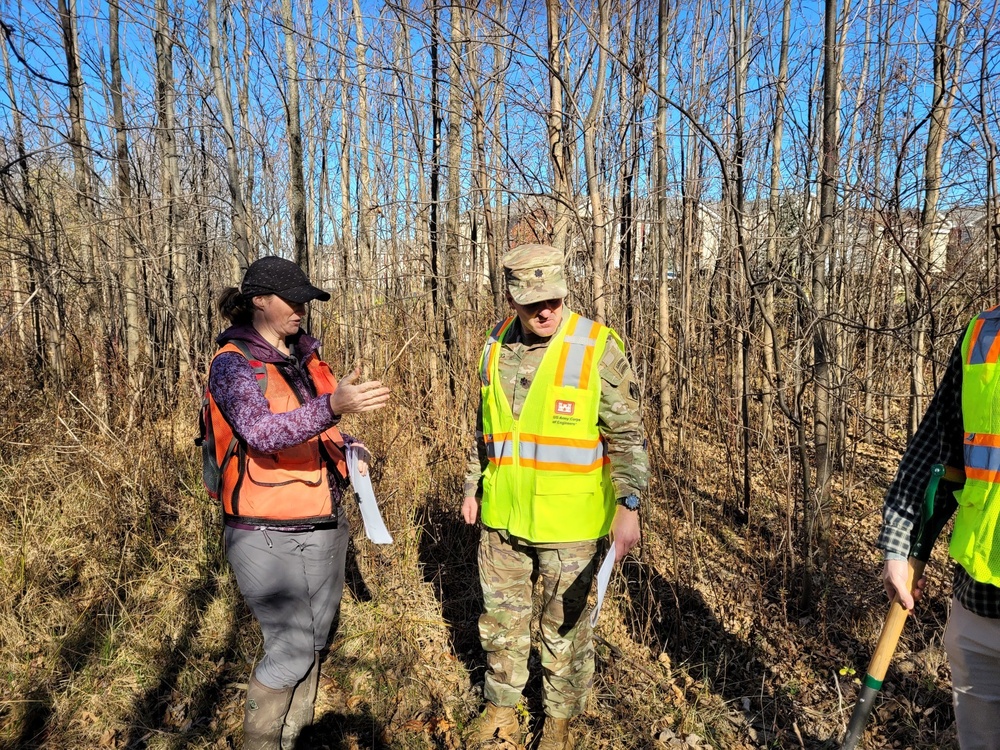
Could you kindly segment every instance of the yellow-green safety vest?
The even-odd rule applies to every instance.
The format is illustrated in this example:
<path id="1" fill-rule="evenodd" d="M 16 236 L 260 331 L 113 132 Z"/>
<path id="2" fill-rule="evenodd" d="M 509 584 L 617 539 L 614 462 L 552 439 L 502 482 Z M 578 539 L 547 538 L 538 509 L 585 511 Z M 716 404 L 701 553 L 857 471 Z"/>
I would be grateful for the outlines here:
<path id="1" fill-rule="evenodd" d="M 480 360 L 483 436 L 489 461 L 484 473 L 481 517 L 484 524 L 533 543 L 555 543 L 593 540 L 608 534 L 617 507 L 606 448 L 598 429 L 601 382 L 598 367 L 610 335 L 624 351 L 623 342 L 612 329 L 566 310 L 564 323 L 552 337 L 528 391 L 520 416 L 517 420 L 497 376 L 501 345 L 515 318 L 504 320 L 492 330 Z"/>
<path id="2" fill-rule="evenodd" d="M 965 481 L 963 489 L 955 494 L 959 504 L 948 553 L 976 580 L 1000 587 L 1000 454 L 1000 332 L 1000 305 L 981 313 L 968 326 L 962 345 L 962 412 L 965 435 L 964 440 Z"/>

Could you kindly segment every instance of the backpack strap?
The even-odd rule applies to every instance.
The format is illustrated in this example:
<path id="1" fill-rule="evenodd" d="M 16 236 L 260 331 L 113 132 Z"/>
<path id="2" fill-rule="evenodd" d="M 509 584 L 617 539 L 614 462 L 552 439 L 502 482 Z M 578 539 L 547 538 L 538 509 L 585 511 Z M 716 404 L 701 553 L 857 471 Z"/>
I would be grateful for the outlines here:
<path id="1" fill-rule="evenodd" d="M 228 343 L 236 347 L 251 367 L 262 393 L 266 393 L 268 381 L 268 373 L 265 364 L 260 360 L 254 358 L 250 352 L 249 346 L 246 341 L 239 339 L 234 339 L 228 342 Z"/>
<path id="2" fill-rule="evenodd" d="M 206 386 L 201 409 L 199 413 L 199 434 L 194 443 L 203 449 L 203 480 L 210 497 L 217 497 L 221 487 L 221 479 L 229 460 L 235 457 L 242 463 L 243 459 L 240 441 L 234 432 L 220 460 L 215 452 L 216 448 L 216 439 L 210 414 L 210 399 L 208 386 Z M 247 342 L 235 339 L 229 342 L 247 361 L 253 372 L 262 393 L 266 394 L 268 379 L 267 368 L 263 362 L 254 358 L 250 352 Z M 242 483 L 242 468 L 238 485 Z"/>

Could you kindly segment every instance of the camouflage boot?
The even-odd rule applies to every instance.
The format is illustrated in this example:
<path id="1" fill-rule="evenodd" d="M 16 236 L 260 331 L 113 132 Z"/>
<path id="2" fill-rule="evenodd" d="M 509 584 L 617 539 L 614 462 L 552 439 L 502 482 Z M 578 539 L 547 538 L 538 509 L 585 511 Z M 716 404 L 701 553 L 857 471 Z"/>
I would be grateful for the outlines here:
<path id="1" fill-rule="evenodd" d="M 246 698 L 244 721 L 244 750 L 280 750 L 280 740 L 285 716 L 292 698 L 293 691 L 291 687 L 281 690 L 269 688 L 258 682 L 255 677 L 251 677 Z"/>
<path id="2" fill-rule="evenodd" d="M 520 748 L 521 731 L 516 708 L 498 706 L 492 703 L 488 703 L 480 716 L 473 720 L 464 734 L 464 739 L 466 747 L 474 748 L 493 739 L 505 740 Z"/>
<path id="3" fill-rule="evenodd" d="M 320 654 L 316 652 L 313 665 L 310 670 L 294 690 L 289 707 L 284 719 L 284 726 L 281 736 L 281 750 L 294 750 L 297 740 L 303 729 L 313 723 L 315 702 L 317 694 L 320 671 Z"/>
<path id="4" fill-rule="evenodd" d="M 542 737 L 535 750 L 573 750 L 575 742 L 570 729 L 570 719 L 562 719 L 547 717 L 544 723 Z"/>

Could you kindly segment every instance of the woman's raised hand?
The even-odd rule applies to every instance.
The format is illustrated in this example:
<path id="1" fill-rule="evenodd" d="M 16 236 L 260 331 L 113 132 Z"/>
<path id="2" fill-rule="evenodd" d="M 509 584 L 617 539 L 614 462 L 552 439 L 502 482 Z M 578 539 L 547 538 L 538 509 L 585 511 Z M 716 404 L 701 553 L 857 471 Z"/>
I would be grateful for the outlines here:
<path id="1" fill-rule="evenodd" d="M 356 382 L 361 374 L 360 367 L 356 367 L 351 373 L 340 380 L 337 387 L 329 397 L 331 409 L 335 415 L 341 415 L 372 411 L 385 407 L 391 395 L 390 390 L 379 381 Z"/>

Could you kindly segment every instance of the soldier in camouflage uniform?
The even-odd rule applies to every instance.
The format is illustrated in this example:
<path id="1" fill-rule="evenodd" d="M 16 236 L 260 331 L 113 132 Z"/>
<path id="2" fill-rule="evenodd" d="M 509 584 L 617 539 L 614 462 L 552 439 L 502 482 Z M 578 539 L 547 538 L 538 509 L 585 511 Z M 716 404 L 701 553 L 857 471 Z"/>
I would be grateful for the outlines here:
<path id="1" fill-rule="evenodd" d="M 484 690 L 487 706 L 465 737 L 470 747 L 499 737 L 518 744 L 521 736 L 516 709 L 527 681 L 534 570 L 542 577 L 541 651 L 545 721 L 539 750 L 564 750 L 574 747 L 569 721 L 584 710 L 593 679 L 594 655 L 592 631 L 585 610 L 596 566 L 598 538 L 556 542 L 518 537 L 507 528 L 491 527 L 485 506 L 478 562 L 485 609 L 479 623 L 482 644 L 487 654 L 487 672 Z M 505 329 L 499 325 L 490 341 L 497 343 L 495 375 L 523 437 L 530 416 L 522 412 L 551 340 L 575 317 L 562 303 L 566 293 L 562 253 L 545 245 L 523 245 L 510 251 L 504 258 L 507 298 L 516 315 Z M 614 537 L 618 561 L 640 540 L 637 506 L 648 482 L 648 458 L 645 451 L 638 403 L 639 389 L 626 356 L 614 337 L 609 336 L 596 368 L 600 376 L 597 421 L 601 447 L 598 462 L 606 465 L 599 480 L 606 496 L 611 497 L 607 483 L 613 485 L 612 505 L 597 500 L 592 510 Z M 477 418 L 477 446 L 470 457 L 462 510 L 466 523 L 476 523 L 483 494 L 483 478 L 490 463 L 490 450 L 499 471 L 512 460 L 503 458 L 489 428 L 484 440 L 484 405 L 489 397 L 486 373 L 491 359 L 489 341 L 483 363 L 484 392 Z M 536 505 L 559 498 L 536 496 L 529 501 Z"/>

